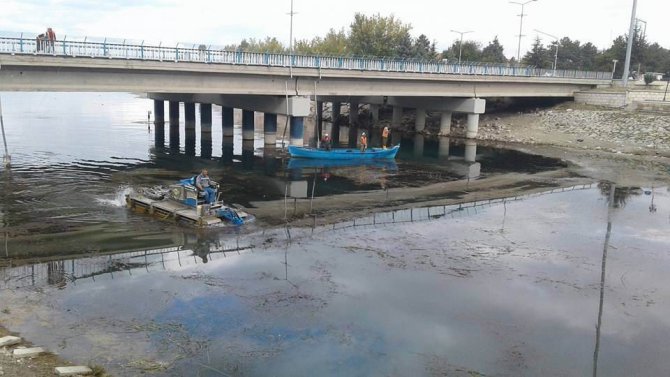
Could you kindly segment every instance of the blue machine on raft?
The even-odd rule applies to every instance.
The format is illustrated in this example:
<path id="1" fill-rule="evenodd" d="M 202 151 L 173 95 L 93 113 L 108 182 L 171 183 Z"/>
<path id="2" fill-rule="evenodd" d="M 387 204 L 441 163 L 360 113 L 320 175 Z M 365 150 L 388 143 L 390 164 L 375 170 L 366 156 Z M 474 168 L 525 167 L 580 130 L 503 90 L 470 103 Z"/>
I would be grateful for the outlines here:
<path id="1" fill-rule="evenodd" d="M 126 195 L 126 202 L 129 207 L 139 212 L 146 212 L 164 219 L 169 218 L 184 222 L 192 223 L 199 227 L 213 227 L 231 225 L 242 225 L 252 220 L 253 216 L 239 208 L 224 204 L 218 191 L 218 184 L 210 180 L 210 185 L 216 189 L 217 193 L 215 202 L 211 204 L 204 202 L 204 192 L 198 190 L 194 183 L 195 177 L 180 180 L 178 183 L 166 187 L 155 187 Z"/>

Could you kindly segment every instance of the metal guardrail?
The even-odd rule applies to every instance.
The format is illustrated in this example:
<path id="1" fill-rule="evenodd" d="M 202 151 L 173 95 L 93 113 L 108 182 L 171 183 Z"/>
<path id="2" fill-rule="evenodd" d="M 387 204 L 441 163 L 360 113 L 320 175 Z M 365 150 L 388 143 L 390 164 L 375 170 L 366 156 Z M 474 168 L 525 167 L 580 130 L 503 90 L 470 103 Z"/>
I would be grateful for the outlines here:
<path id="1" fill-rule="evenodd" d="M 531 66 L 516 66 L 468 62 L 459 64 L 458 63 L 377 58 L 346 57 L 247 52 L 218 49 L 203 45 L 179 46 L 156 46 L 141 44 L 128 44 L 124 42 L 92 41 L 67 39 L 51 41 L 24 37 L 22 33 L 19 37 L 0 35 L 0 54 L 22 54 L 138 60 L 211 63 L 216 64 L 243 65 L 302 68 L 415 73 L 494 76 L 533 77 L 610 80 L 612 76 L 611 72 L 542 69 Z"/>

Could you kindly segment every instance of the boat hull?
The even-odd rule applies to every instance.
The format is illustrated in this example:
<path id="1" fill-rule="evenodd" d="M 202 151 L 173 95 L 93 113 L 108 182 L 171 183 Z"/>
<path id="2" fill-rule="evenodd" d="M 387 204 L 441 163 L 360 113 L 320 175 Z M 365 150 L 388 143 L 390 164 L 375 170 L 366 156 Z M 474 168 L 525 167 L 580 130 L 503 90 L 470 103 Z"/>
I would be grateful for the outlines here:
<path id="1" fill-rule="evenodd" d="M 305 147 L 289 146 L 289 152 L 291 157 L 327 160 L 351 160 L 394 159 L 399 149 L 399 145 L 387 149 L 377 148 L 372 148 L 368 149 L 364 152 L 353 148 L 335 148 L 328 150 Z"/>

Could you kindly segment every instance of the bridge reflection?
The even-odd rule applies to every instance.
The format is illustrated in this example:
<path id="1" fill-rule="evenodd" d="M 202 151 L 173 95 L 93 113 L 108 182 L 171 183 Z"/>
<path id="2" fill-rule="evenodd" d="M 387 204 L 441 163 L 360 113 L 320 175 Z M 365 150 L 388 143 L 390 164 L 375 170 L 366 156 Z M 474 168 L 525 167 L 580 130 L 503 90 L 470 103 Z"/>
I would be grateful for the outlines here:
<path id="1" fill-rule="evenodd" d="M 14 265 L 12 259 L 4 261 L 7 265 L 0 265 L 0 289 L 13 289 L 23 287 L 43 287 L 48 286 L 63 288 L 70 284 L 128 277 L 162 271 L 178 271 L 214 261 L 221 261 L 232 256 L 258 252 L 276 251 L 279 242 L 291 242 L 323 232 L 341 231 L 352 228 L 384 226 L 394 224 L 434 221 L 440 219 L 455 219 L 475 215 L 490 207 L 541 196 L 577 190 L 588 190 L 594 188 L 594 184 L 583 185 L 554 189 L 536 193 L 502 198 L 475 201 L 446 205 L 420 206 L 376 213 L 351 219 L 337 221 L 323 225 L 316 225 L 318 221 L 316 217 L 312 226 L 294 228 L 288 224 L 283 227 L 276 227 L 249 234 L 232 234 L 208 233 L 182 234 L 181 242 L 171 247 L 118 252 L 111 252 L 104 255 L 73 257 L 32 264 Z"/>

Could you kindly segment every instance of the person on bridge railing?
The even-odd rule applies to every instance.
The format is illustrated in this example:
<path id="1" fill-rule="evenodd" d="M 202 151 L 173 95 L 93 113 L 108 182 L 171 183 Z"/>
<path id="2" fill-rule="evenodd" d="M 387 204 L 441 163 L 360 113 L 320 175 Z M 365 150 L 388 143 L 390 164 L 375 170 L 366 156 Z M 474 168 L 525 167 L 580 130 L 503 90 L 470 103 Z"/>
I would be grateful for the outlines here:
<path id="1" fill-rule="evenodd" d="M 46 36 L 48 40 L 48 43 L 49 51 L 47 51 L 52 53 L 55 52 L 55 43 L 56 37 L 55 33 L 51 27 L 48 27 L 46 32 Z"/>
<path id="2" fill-rule="evenodd" d="M 36 52 L 39 52 L 45 50 L 46 38 L 45 32 L 41 34 L 39 34 L 36 38 Z"/>

